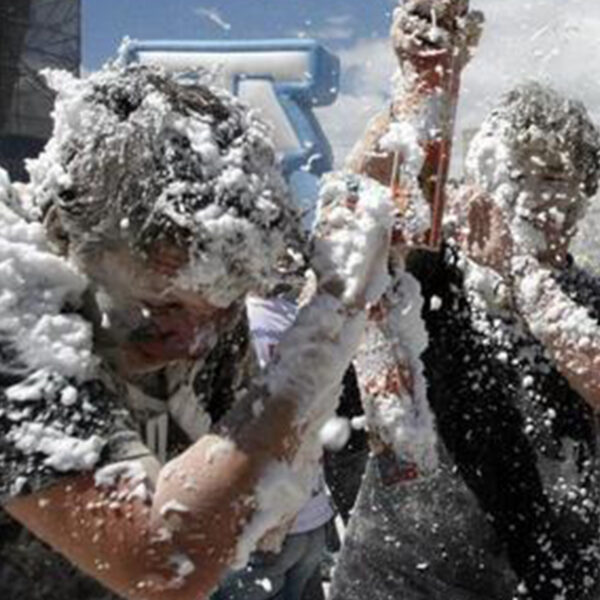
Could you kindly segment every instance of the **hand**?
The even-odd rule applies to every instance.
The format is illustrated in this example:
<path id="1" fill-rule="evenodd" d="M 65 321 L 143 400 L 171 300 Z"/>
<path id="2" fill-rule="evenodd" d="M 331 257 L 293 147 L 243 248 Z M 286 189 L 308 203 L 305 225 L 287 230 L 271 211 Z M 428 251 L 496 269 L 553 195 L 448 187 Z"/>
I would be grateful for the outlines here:
<path id="1" fill-rule="evenodd" d="M 466 226 L 461 233 L 462 245 L 466 246 L 469 257 L 481 265 L 491 268 L 503 277 L 510 275 L 512 259 L 514 252 L 514 242 L 508 225 L 501 210 L 488 195 L 475 187 L 468 187 L 462 190 L 456 201 L 461 207 L 465 205 L 467 213 Z"/>
<path id="2" fill-rule="evenodd" d="M 322 190 L 318 222 L 315 229 L 311 260 L 311 265 L 318 278 L 318 289 L 336 297 L 349 307 L 361 309 L 378 300 L 388 284 L 387 266 L 394 209 L 389 197 L 389 190 L 376 182 L 365 177 L 341 173 L 326 177 Z"/>
<path id="3" fill-rule="evenodd" d="M 468 11 L 468 0 L 410 0 L 395 10 L 391 34 L 393 42 L 401 67 L 411 66 L 414 71 L 426 79 L 440 79 L 440 65 L 445 69 L 451 68 L 453 55 L 458 58 L 457 65 L 461 70 L 467 64 L 481 36 L 484 17 L 480 11 Z"/>

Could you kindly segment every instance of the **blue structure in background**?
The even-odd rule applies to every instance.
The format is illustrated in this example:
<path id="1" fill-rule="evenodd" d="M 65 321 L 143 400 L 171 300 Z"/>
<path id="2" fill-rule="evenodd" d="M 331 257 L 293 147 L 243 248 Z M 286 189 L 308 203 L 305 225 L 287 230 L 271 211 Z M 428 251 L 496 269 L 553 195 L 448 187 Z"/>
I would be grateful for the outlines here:
<path id="1" fill-rule="evenodd" d="M 260 41 L 128 41 L 122 49 L 122 59 L 127 63 L 157 64 L 179 75 L 183 80 L 192 82 L 197 79 L 199 70 L 209 70 L 223 65 L 224 79 L 231 92 L 248 99 L 243 93 L 252 82 L 262 82 L 261 97 L 268 98 L 266 83 L 276 99 L 278 107 L 258 102 L 266 117 L 281 129 L 292 128 L 296 142 L 280 149 L 283 172 L 291 187 L 297 202 L 305 213 L 304 223 L 308 229 L 313 222 L 318 192 L 318 178 L 333 167 L 333 157 L 330 145 L 314 113 L 312 108 L 330 105 L 335 102 L 338 92 L 340 73 L 339 59 L 314 40 L 294 40 Z M 282 127 L 281 114 L 287 123 Z"/>
<path id="2" fill-rule="evenodd" d="M 80 0 L 0 0 L 0 166 L 8 171 L 12 180 L 26 181 L 28 177 L 25 167 L 25 159 L 37 156 L 52 133 L 52 122 L 51 113 L 54 102 L 54 95 L 48 88 L 39 71 L 44 68 L 66 69 L 77 75 L 81 61 L 81 13 Z"/>

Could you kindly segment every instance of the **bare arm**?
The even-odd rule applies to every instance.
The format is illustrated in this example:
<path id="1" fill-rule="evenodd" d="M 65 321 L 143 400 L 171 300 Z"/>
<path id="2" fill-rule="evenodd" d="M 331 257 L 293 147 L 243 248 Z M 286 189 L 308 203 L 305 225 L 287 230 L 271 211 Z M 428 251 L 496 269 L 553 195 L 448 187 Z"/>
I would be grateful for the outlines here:
<path id="1" fill-rule="evenodd" d="M 74 564 L 125 598 L 142 598 L 181 599 L 206 597 L 230 562 L 244 523 L 253 513 L 252 494 L 262 471 L 268 463 L 285 454 L 285 444 L 293 444 L 292 426 L 295 412 L 291 402 L 273 402 L 258 420 L 239 431 L 236 445 L 229 439 L 213 435 L 204 437 L 185 453 L 164 467 L 160 474 L 152 503 L 146 503 L 135 497 L 128 498 L 126 481 L 112 487 L 99 487 L 91 475 L 73 477 L 44 491 L 10 501 L 5 508 L 31 531 L 63 554 Z M 187 511 L 165 511 L 165 505 L 174 500 Z M 186 563 L 193 570 L 187 574 Z"/>
<path id="2" fill-rule="evenodd" d="M 122 486 L 102 489 L 96 486 L 93 476 L 78 476 L 55 485 L 44 491 L 10 501 L 4 508 L 32 532 L 66 557 L 70 562 L 125 598 L 150 598 L 181 599 L 206 597 L 227 563 L 232 546 L 233 524 L 238 524 L 228 492 L 242 491 L 249 471 L 241 454 L 232 455 L 208 467 L 206 455 L 217 440 L 205 438 L 195 446 L 189 457 L 196 460 L 193 480 L 203 481 L 202 494 L 196 497 L 197 507 L 188 504 L 189 512 L 181 513 L 181 534 L 171 536 L 168 524 L 160 514 L 161 499 L 166 493 L 164 481 L 159 482 L 153 504 L 149 505 L 136 498 L 115 498 L 119 490 L 127 490 Z M 194 570 L 185 576 L 178 577 L 178 560 L 187 560 Z M 181 484 L 175 481 L 168 487 L 171 494 L 178 495 Z M 223 486 L 223 477 L 216 469 L 227 469 L 227 486 Z"/>
<path id="3" fill-rule="evenodd" d="M 44 491 L 10 501 L 5 508 L 36 535 L 67 557 L 71 562 L 126 598 L 205 598 L 232 561 L 245 525 L 255 512 L 257 486 L 268 468 L 281 462 L 291 462 L 296 455 L 303 435 L 301 413 L 328 410 L 316 405 L 323 398 L 315 397 L 315 406 L 306 405 L 305 398 L 294 397 L 294 388 L 289 384 L 284 397 L 269 396 L 260 398 L 262 410 L 258 417 L 247 409 L 230 416 L 227 430 L 221 435 L 206 435 L 187 451 L 161 469 L 152 503 L 146 504 L 135 498 L 118 497 L 117 488 L 104 488 L 96 486 L 93 476 L 78 476 L 60 483 Z M 328 390 L 343 376 L 326 356 L 333 349 L 331 341 L 316 336 L 310 350 L 308 369 L 316 362 L 331 369 L 331 378 L 312 381 Z M 178 578 L 180 557 L 192 565 L 192 571 Z M 298 364 L 302 362 L 302 352 L 299 348 Z M 303 377 L 299 368 L 294 377 Z M 310 381 L 310 374 L 303 374 Z"/>
<path id="4" fill-rule="evenodd" d="M 571 387 L 579 393 L 594 410 L 600 410 L 600 325 L 590 316 L 585 308 L 579 305 L 566 295 L 552 275 L 552 271 L 534 259 L 529 258 L 516 263 L 514 287 L 515 300 L 519 312 L 536 338 L 540 340 L 554 361 L 558 369 L 570 383 Z"/>
<path id="5" fill-rule="evenodd" d="M 380 141 L 388 132 L 391 123 L 410 123 L 419 131 L 424 147 L 431 136 L 434 140 L 443 128 L 444 110 L 443 104 L 449 99 L 443 93 L 448 87 L 450 78 L 454 69 L 461 71 L 467 64 L 481 34 L 482 14 L 476 11 L 467 13 L 467 2 L 459 1 L 451 3 L 440 0 L 411 0 L 396 10 L 391 31 L 391 38 L 401 73 L 401 78 L 396 81 L 390 106 L 371 120 L 364 135 L 354 148 L 347 161 L 347 167 L 354 172 L 366 174 L 385 185 L 390 184 L 393 176 L 394 155 L 380 146 Z M 432 172 L 440 158 L 437 152 L 427 152 L 423 175 Z"/>
<path id="6" fill-rule="evenodd" d="M 367 416 L 372 448 L 383 468 L 383 477 L 392 480 L 409 479 L 434 470 L 436 465 L 435 434 L 432 416 L 426 400 L 425 385 L 419 360 L 426 336 L 420 315 L 421 307 L 420 290 L 412 278 L 404 274 L 403 255 L 412 244 L 423 239 L 424 230 L 406 225 L 405 210 L 411 208 L 411 198 L 421 192 L 432 209 L 432 218 L 429 224 L 428 245 L 437 246 L 443 211 L 443 192 L 448 171 L 452 136 L 453 111 L 458 91 L 458 78 L 480 36 L 482 17 L 479 13 L 467 13 L 468 2 L 446 2 L 442 0 L 418 0 L 406 2 L 395 12 L 391 35 L 403 80 L 397 81 L 389 109 L 373 119 L 361 141 L 355 146 L 347 167 L 356 172 L 366 174 L 392 189 L 399 216 L 394 238 L 395 252 L 390 261 L 392 284 L 384 300 L 371 312 L 367 340 L 357 358 L 357 370 L 364 409 Z M 416 138 L 422 154 L 421 164 L 415 168 L 416 145 L 401 144 L 394 149 L 387 141 L 394 126 L 399 135 Z"/>
<path id="7" fill-rule="evenodd" d="M 542 344 L 559 370 L 577 392 L 596 410 L 600 409 L 600 326 L 588 313 L 585 307 L 579 305 L 566 294 L 554 276 L 554 269 L 536 258 L 538 251 L 535 247 L 526 247 L 515 241 L 502 211 L 489 195 L 476 187 L 470 187 L 463 190 L 460 204 L 468 207 L 468 226 L 462 233 L 464 245 L 470 258 L 501 275 L 512 294 L 514 307 L 532 333 Z"/>
<path id="8" fill-rule="evenodd" d="M 371 119 L 362 137 L 354 147 L 346 161 L 346 167 L 353 172 L 366 175 L 387 186 L 391 183 L 394 161 L 394 154 L 380 147 L 380 140 L 388 133 L 391 123 L 404 120 L 411 121 L 415 120 L 424 106 L 426 97 L 416 88 L 406 90 L 393 106 L 381 112 Z"/>

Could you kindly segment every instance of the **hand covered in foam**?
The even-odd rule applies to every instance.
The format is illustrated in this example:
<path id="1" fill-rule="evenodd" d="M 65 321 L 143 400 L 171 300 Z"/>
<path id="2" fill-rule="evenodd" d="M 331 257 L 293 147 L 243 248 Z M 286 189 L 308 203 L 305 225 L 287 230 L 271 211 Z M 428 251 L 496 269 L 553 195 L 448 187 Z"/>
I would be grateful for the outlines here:
<path id="1" fill-rule="evenodd" d="M 402 67 L 409 63 L 420 73 L 437 67 L 441 56 L 452 57 L 456 54 L 460 68 L 464 67 L 470 59 L 473 48 L 477 46 L 482 32 L 483 14 L 478 11 L 468 11 L 468 0 L 410 0 L 400 5 L 395 11 L 391 34 L 394 48 Z"/>
<path id="2" fill-rule="evenodd" d="M 311 265 L 317 276 L 319 289 L 337 298 L 348 307 L 362 308 L 377 301 L 388 286 L 389 280 L 387 269 L 390 241 L 394 212 L 389 189 L 368 178 L 346 173 L 334 173 L 325 177 L 321 192 L 318 218 L 312 245 Z"/>
<path id="3" fill-rule="evenodd" d="M 468 249 L 469 256 L 482 266 L 490 268 L 503 277 L 510 274 L 514 245 L 512 237 L 503 213 L 488 194 L 476 186 L 464 186 L 460 191 L 455 201 L 457 205 L 466 207 L 466 222 L 461 232 Z"/>

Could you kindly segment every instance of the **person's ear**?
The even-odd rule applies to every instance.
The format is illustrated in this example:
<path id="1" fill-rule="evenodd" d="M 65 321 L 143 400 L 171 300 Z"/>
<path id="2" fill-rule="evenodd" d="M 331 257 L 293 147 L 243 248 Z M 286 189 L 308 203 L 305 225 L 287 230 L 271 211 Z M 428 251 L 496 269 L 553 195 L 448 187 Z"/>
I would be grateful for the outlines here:
<path id="1" fill-rule="evenodd" d="M 52 205 L 45 215 L 43 223 L 46 231 L 48 241 L 60 255 L 67 255 L 69 247 L 69 238 L 61 219 L 60 212 L 56 205 Z"/>

